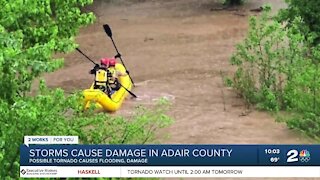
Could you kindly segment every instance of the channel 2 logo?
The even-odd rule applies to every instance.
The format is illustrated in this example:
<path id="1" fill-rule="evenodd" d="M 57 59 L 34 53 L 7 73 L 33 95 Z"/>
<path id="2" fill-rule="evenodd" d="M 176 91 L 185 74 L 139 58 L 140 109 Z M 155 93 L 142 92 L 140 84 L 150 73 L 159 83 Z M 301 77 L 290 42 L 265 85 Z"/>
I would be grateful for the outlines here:
<path id="1" fill-rule="evenodd" d="M 305 163 L 309 162 L 311 158 L 310 152 L 307 150 L 301 150 L 299 153 L 298 151 L 293 149 L 294 150 L 289 150 L 287 153 L 287 162 L 289 163 L 296 162 L 301 161 L 299 162 Z"/>

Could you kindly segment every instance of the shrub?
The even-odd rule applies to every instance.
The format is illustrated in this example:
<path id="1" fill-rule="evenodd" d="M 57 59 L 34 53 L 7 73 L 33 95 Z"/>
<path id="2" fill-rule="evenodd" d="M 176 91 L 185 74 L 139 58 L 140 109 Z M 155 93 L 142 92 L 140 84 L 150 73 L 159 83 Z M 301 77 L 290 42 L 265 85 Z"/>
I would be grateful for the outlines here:
<path id="1" fill-rule="evenodd" d="M 287 5 L 288 3 L 288 8 L 284 9 L 281 10 L 278 17 L 279 21 L 287 21 L 289 26 L 293 23 L 294 19 L 298 16 L 302 18 L 302 20 L 300 24 L 299 23 L 299 28 L 303 35 L 307 37 L 309 33 L 313 33 L 316 37 L 313 42 L 314 46 L 320 42 L 320 11 L 319 7 L 320 5 L 320 1 L 316 0 L 286 0 Z"/>
<path id="2" fill-rule="evenodd" d="M 33 1 L 12 1 L 0 0 L 1 7 L 0 18 L 0 80 L 0 98 L 12 104 L 16 96 L 24 96 L 30 89 L 33 80 L 44 72 L 51 72 L 61 67 L 63 63 L 62 59 L 52 60 L 52 55 L 57 52 L 67 52 L 73 50 L 75 46 L 73 36 L 75 36 L 80 27 L 92 23 L 95 16 L 91 13 L 81 13 L 80 7 L 93 2 L 90 0 L 74 0 L 66 1 L 62 0 L 52 1 L 45 0 Z"/>
<path id="3" fill-rule="evenodd" d="M 286 48 L 287 44 L 286 35 L 287 31 L 283 29 L 280 23 L 273 21 L 269 22 L 270 14 L 269 16 L 270 7 L 265 7 L 262 16 L 258 19 L 255 17 L 251 17 L 249 24 L 250 26 L 248 36 L 243 43 L 237 45 L 237 50 L 231 58 L 231 63 L 238 67 L 233 79 L 233 85 L 240 95 L 245 98 L 247 103 L 252 104 L 259 103 L 259 106 L 265 109 L 274 110 L 279 109 L 282 103 L 282 92 L 284 87 L 284 83 L 288 69 L 287 69 L 289 61 L 286 57 L 291 52 Z"/>
<path id="4" fill-rule="evenodd" d="M 80 142 L 86 144 L 117 144 L 134 143 L 143 144 L 155 141 L 154 132 L 159 128 L 165 127 L 172 123 L 172 119 L 164 114 L 169 105 L 163 101 L 153 109 L 137 108 L 135 116 L 128 118 L 110 116 L 104 113 L 95 114 L 91 111 L 82 112 L 82 96 L 79 92 L 67 97 L 62 89 L 49 90 L 42 81 L 40 84 L 39 91 L 35 96 L 27 96 L 33 80 L 45 72 L 51 72 L 63 66 L 63 59 L 52 59 L 52 55 L 57 52 L 68 52 L 75 48 L 74 38 L 80 27 L 93 22 L 94 18 L 93 13 L 81 13 L 80 7 L 93 2 L 90 0 L 66 0 L 10 1 L 0 0 L 2 7 L 0 14 L 0 117 L 0 179 L 19 179 L 19 147 L 25 135 L 72 135 L 79 136 Z"/>
<path id="5" fill-rule="evenodd" d="M 24 135 L 70 135 L 79 136 L 80 143 L 87 144 L 137 144 L 154 143 L 156 139 L 154 133 L 160 128 L 166 127 L 172 123 L 172 119 L 165 114 L 169 106 L 167 101 L 158 102 L 152 109 L 147 109 L 141 106 L 137 108 L 134 115 L 130 118 L 126 119 L 120 116 L 111 116 L 105 113 L 100 113 L 96 114 L 92 111 L 82 112 L 81 99 L 81 95 L 77 93 L 67 97 L 62 89 L 48 90 L 41 82 L 42 87 L 40 93 L 33 97 L 27 97 L 17 100 L 13 106 L 4 101 L 0 101 L 0 115 L 2 118 L 0 122 L 1 127 L 0 146 L 0 177 L 15 178 L 19 177 L 19 148 L 23 141 Z"/>
<path id="6" fill-rule="evenodd" d="M 270 8 L 265 6 L 263 14 L 259 18 L 253 17 L 250 18 L 250 24 L 248 36 L 241 44 L 237 45 L 237 49 L 231 59 L 231 63 L 238 67 L 234 75 L 232 85 L 242 97 L 244 97 L 248 104 L 257 105 L 258 108 L 270 111 L 286 110 L 298 113 L 287 121 L 289 127 L 298 129 L 313 137 L 320 137 L 320 120 L 319 122 L 320 109 L 319 91 L 320 85 L 319 72 L 320 46 L 314 46 L 314 39 L 318 37 L 312 33 L 307 35 L 301 31 L 300 25 L 303 20 L 298 16 L 291 22 L 290 27 L 285 27 L 280 23 L 270 19 Z"/>

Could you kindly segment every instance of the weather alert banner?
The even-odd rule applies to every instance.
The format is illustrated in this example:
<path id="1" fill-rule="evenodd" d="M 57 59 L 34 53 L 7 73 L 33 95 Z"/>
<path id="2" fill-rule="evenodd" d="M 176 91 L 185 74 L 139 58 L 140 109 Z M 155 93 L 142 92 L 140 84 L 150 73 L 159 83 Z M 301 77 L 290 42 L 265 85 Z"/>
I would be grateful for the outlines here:
<path id="1" fill-rule="evenodd" d="M 20 169 L 21 177 L 320 177 L 320 145 L 73 145 L 42 145 L 21 145 L 20 152 Z"/>

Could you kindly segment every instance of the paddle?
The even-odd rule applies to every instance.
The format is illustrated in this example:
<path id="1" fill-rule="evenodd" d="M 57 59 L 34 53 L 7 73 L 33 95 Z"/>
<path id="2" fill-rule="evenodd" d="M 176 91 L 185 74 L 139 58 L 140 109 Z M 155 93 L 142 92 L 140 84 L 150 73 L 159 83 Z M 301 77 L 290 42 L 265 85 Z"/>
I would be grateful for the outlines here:
<path id="1" fill-rule="evenodd" d="M 76 50 L 89 60 L 97 66 L 100 66 L 97 64 L 90 58 L 86 55 L 78 48 L 76 48 Z M 137 96 L 133 93 L 130 91 L 120 83 L 118 82 L 125 90 L 135 98 L 137 98 Z"/>
<path id="2" fill-rule="evenodd" d="M 127 75 L 128 74 L 131 81 L 133 85 L 134 87 L 135 85 L 129 73 L 129 72 L 126 67 L 117 48 L 114 41 L 112 37 L 112 33 L 111 29 L 108 24 L 104 24 L 103 26 L 104 30 L 106 33 L 110 38 L 116 50 L 117 54 L 126 70 Z"/>
<path id="3" fill-rule="evenodd" d="M 130 94 L 135 98 L 137 98 L 137 96 L 132 92 L 125 87 L 120 83 L 118 82 L 120 85 L 122 87 Z"/>
<path id="4" fill-rule="evenodd" d="M 91 59 L 86 55 L 78 48 L 75 49 L 90 61 L 94 64 L 97 65 L 99 64 L 97 64 Z"/>

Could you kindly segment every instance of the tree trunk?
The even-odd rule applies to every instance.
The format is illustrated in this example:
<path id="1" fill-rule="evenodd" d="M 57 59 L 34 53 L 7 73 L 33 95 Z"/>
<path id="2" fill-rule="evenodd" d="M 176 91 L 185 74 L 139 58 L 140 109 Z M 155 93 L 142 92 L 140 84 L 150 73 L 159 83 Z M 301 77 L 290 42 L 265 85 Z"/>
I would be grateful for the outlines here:
<path id="1" fill-rule="evenodd" d="M 226 3 L 226 4 L 230 6 L 234 6 L 241 5 L 242 1 L 243 0 L 227 0 Z"/>

